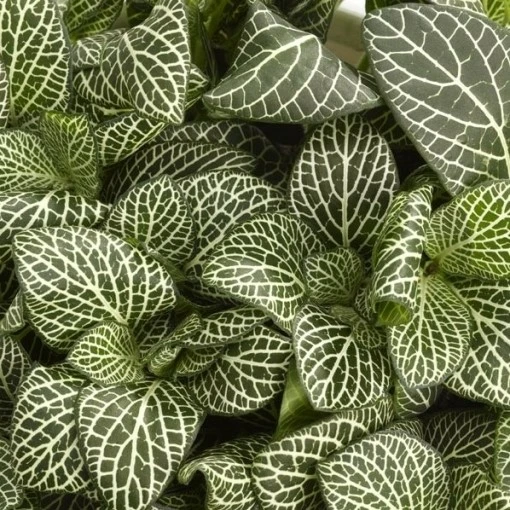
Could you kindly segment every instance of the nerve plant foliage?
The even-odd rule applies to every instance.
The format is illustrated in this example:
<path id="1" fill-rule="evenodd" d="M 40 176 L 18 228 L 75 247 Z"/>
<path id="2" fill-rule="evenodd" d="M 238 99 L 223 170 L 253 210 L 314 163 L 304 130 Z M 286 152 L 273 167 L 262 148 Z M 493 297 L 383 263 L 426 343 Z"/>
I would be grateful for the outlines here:
<path id="1" fill-rule="evenodd" d="M 510 509 L 510 31 L 510 6 L 507 0 L 440 0 L 419 4 L 369 0 L 363 30 L 369 65 L 359 72 L 323 47 L 336 0 L 126 0 L 5 0 L 0 3 L 0 407 L 0 507 L 4 510 L 156 510 L 487 509 Z"/>

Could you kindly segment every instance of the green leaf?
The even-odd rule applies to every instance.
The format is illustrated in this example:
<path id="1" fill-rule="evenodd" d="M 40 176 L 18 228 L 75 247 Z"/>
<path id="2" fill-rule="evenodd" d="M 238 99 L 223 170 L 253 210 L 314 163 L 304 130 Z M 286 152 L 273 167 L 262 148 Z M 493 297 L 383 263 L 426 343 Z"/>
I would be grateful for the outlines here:
<path id="1" fill-rule="evenodd" d="M 191 214 L 197 228 L 197 250 L 193 258 L 186 264 L 185 269 L 189 276 L 200 277 L 213 251 L 222 241 L 227 233 L 235 226 L 260 213 L 267 213 L 286 210 L 286 204 L 283 194 L 265 181 L 239 170 L 224 170 L 201 172 L 182 178 L 179 182 L 189 206 Z"/>
<path id="2" fill-rule="evenodd" d="M 320 251 L 323 246 L 311 229 L 297 218 L 283 213 L 270 213 L 259 215 L 233 228 L 229 235 L 221 241 L 211 255 L 203 273 L 203 280 L 209 285 L 214 286 L 246 302 L 262 309 L 282 328 L 287 331 L 291 330 L 294 317 L 298 309 L 306 301 L 306 291 L 300 266 L 302 260 L 315 251 Z"/>
<path id="3" fill-rule="evenodd" d="M 30 368 L 30 360 L 26 353 L 17 340 L 11 336 L 5 335 L 0 335 L 0 426 L 6 431 L 10 425 L 11 416 L 14 406 L 14 402 L 20 382 L 26 375 Z"/>
<path id="4" fill-rule="evenodd" d="M 22 500 L 22 491 L 20 487 L 18 487 L 17 475 L 13 468 L 13 464 L 12 453 L 8 442 L 5 438 L 0 438 L 0 504 L 3 510 L 11 510 L 16 509 Z"/>
<path id="5" fill-rule="evenodd" d="M 407 419 L 425 412 L 435 403 L 441 393 L 442 389 L 439 385 L 422 388 L 411 389 L 406 388 L 396 377 L 393 398 L 395 414 L 402 419 Z"/>
<path id="6" fill-rule="evenodd" d="M 176 377 L 190 377 L 196 375 L 205 371 L 211 367 L 221 357 L 225 350 L 223 346 L 215 346 L 212 347 L 196 349 L 186 348 L 181 349 L 173 363 L 172 368 L 172 374 Z"/>
<path id="7" fill-rule="evenodd" d="M 237 343 L 227 345 L 223 353 L 213 365 L 206 371 L 200 373 L 189 382 L 195 399 L 202 406 L 211 414 L 224 415 L 230 416 L 249 412 L 262 408 L 284 389 L 285 378 L 292 352 L 292 346 L 289 339 L 264 326 L 260 325 L 254 328 Z"/>
<path id="8" fill-rule="evenodd" d="M 438 173 L 446 188 L 452 194 L 457 194 L 467 188 L 488 178 L 508 178 L 510 162 L 509 132 L 510 90 L 506 85 L 510 69 L 510 37 L 504 29 L 478 15 L 460 9 L 423 5 L 405 5 L 371 12 L 364 20 L 364 39 L 376 79 L 382 94 L 394 115 L 430 166 Z"/>
<path id="9" fill-rule="evenodd" d="M 244 510 L 256 508 L 257 504 L 251 485 L 251 465 L 255 456 L 267 445 L 269 438 L 265 433 L 230 441 L 209 449 L 198 456 L 186 461 L 180 468 L 178 477 L 179 483 L 188 485 L 198 471 L 205 477 L 207 487 L 206 505 L 208 510 Z"/>
<path id="10" fill-rule="evenodd" d="M 362 113 L 363 117 L 370 122 L 375 129 L 382 135 L 391 148 L 412 148 L 412 143 L 396 121 L 389 108 L 385 105 L 380 107 L 374 108 Z"/>
<path id="11" fill-rule="evenodd" d="M 351 328 L 341 323 L 332 316 L 315 305 L 305 305 L 296 316 L 293 329 L 294 348 L 299 375 L 313 408 L 320 411 L 339 411 L 346 409 L 363 407 L 371 404 L 385 395 L 389 389 L 391 381 L 391 368 L 389 360 L 384 351 L 377 349 L 368 350 L 359 347 L 354 339 Z"/>
<path id="12" fill-rule="evenodd" d="M 72 39 L 76 40 L 85 37 L 97 34 L 111 28 L 121 13 L 123 5 L 123 0 L 104 0 L 99 10 L 92 16 L 87 19 L 70 34 Z"/>
<path id="13" fill-rule="evenodd" d="M 499 416 L 497 423 L 496 434 L 494 444 L 495 448 L 494 457 L 494 472 L 496 483 L 503 491 L 510 491 L 510 411 L 502 411 Z"/>
<path id="14" fill-rule="evenodd" d="M 10 87 L 9 82 L 8 72 L 3 62 L 0 59 L 0 129 L 6 128 L 8 124 L 9 118 L 9 91 Z"/>
<path id="15" fill-rule="evenodd" d="M 492 405 L 510 408 L 510 368 L 508 362 L 510 358 L 510 328 L 507 318 L 510 311 L 510 280 L 494 282 L 476 279 L 456 277 L 450 280 L 454 287 L 457 295 L 468 307 L 473 318 L 473 327 L 471 337 L 471 348 L 465 360 L 459 368 L 445 383 L 449 389 L 469 399 L 488 403 Z"/>
<path id="16" fill-rule="evenodd" d="M 40 110 L 55 110 L 66 111 L 70 98 L 70 45 L 66 37 L 60 17 L 55 4 L 46 0 L 27 0 L 20 4 L 17 0 L 4 0 L 0 6 L 0 44 L 2 60 L 6 67 L 9 79 L 10 123 L 14 125 L 30 125 L 34 127 L 39 118 Z"/>
<path id="17" fill-rule="evenodd" d="M 78 426 L 82 451 L 92 478 L 108 508 L 127 510 L 144 510 L 159 497 L 170 480 L 176 473 L 195 436 L 204 414 L 189 402 L 185 386 L 165 380 L 158 379 L 134 383 L 128 386 L 119 386 L 104 388 L 92 386 L 82 390 L 78 404 Z"/>
<path id="18" fill-rule="evenodd" d="M 329 119 L 375 106 L 379 99 L 377 94 L 364 84 L 359 74 L 323 46 L 317 37 L 297 29 L 272 12 L 260 2 L 254 2 L 250 7 L 249 16 L 237 48 L 237 55 L 229 71 L 216 88 L 203 96 L 203 102 L 214 114 L 252 120 L 286 123 L 298 123 L 317 124 Z"/>
<path id="19" fill-rule="evenodd" d="M 110 235 L 81 227 L 49 228 L 22 232 L 17 235 L 14 244 L 14 255 L 23 292 L 28 322 L 42 335 L 48 345 L 58 351 L 67 351 L 83 332 L 104 320 L 112 320 L 124 325 L 132 325 L 138 321 L 147 320 L 158 313 L 173 306 L 176 300 L 172 279 L 160 264 L 147 257 L 127 243 Z"/>
<path id="20" fill-rule="evenodd" d="M 76 226 L 91 227 L 103 220 L 111 207 L 96 200 L 87 198 L 66 191 L 58 190 L 46 192 L 8 192 L 0 193 L 0 217 L 2 221 L 0 225 L 0 263 L 6 263 L 12 256 L 11 246 L 15 235 L 23 230 L 50 227 Z"/>
<path id="21" fill-rule="evenodd" d="M 41 494 L 39 506 L 32 510 L 102 510 L 98 503 L 89 499 L 81 494 L 63 494 L 46 493 Z"/>
<path id="22" fill-rule="evenodd" d="M 445 6 L 455 7 L 468 10 L 469 11 L 478 14 L 483 14 L 484 12 L 483 6 L 480 0 L 428 0 L 428 3 Z"/>
<path id="23" fill-rule="evenodd" d="M 138 150 L 160 132 L 165 128 L 165 123 L 142 117 L 134 112 L 128 112 L 120 115 L 110 120 L 105 121 L 97 125 L 94 132 L 98 146 L 98 156 L 101 167 L 111 165 L 126 158 Z"/>
<path id="24" fill-rule="evenodd" d="M 354 250 L 338 246 L 336 249 L 314 254 L 306 258 L 303 263 L 303 269 L 305 281 L 310 299 L 319 305 L 338 304 L 346 305 L 352 302 L 360 284 L 364 277 L 364 269 L 363 262 Z"/>
<path id="25" fill-rule="evenodd" d="M 431 276 L 421 275 L 418 279 L 418 288 L 416 296 L 417 312 L 409 323 L 401 325 L 388 327 L 389 350 L 393 365 L 402 384 L 412 389 L 434 386 L 442 382 L 461 366 L 468 353 L 471 331 L 471 318 L 468 310 L 451 289 L 440 273 Z"/>
<path id="26" fill-rule="evenodd" d="M 56 366 L 49 368 L 36 366 L 21 383 L 17 395 L 17 399 L 12 421 L 12 449 L 14 466 L 19 477 L 21 486 L 42 491 L 75 492 L 84 490 L 89 482 L 89 477 L 79 449 L 74 410 L 74 403 L 82 386 L 86 380 L 68 367 Z"/>
<path id="27" fill-rule="evenodd" d="M 132 331 L 139 349 L 141 358 L 144 358 L 149 350 L 160 340 L 169 336 L 176 326 L 176 323 L 174 314 L 167 311 L 156 315 L 147 321 L 138 321 L 133 327 Z"/>
<path id="28" fill-rule="evenodd" d="M 40 137 L 34 133 L 21 130 L 0 130 L 0 192 L 25 192 L 46 191 L 50 189 L 66 189 L 68 184 L 54 165 L 48 154 Z"/>
<path id="29" fill-rule="evenodd" d="M 107 6 L 112 3 L 111 0 L 69 0 L 67 8 L 64 14 L 64 21 L 69 32 L 72 33 L 79 30 L 84 25 L 91 22 L 89 20 L 96 18 L 101 11 Z"/>
<path id="30" fill-rule="evenodd" d="M 408 323 L 412 318 L 417 306 L 416 297 L 418 290 L 420 267 L 428 224 L 431 212 L 432 190 L 431 186 L 423 186 L 415 190 L 399 193 L 392 204 L 387 215 L 372 254 L 373 277 L 372 282 L 372 304 L 377 314 L 378 323 L 388 325 L 396 325 Z"/>
<path id="31" fill-rule="evenodd" d="M 290 9 L 286 13 L 286 17 L 295 27 L 315 35 L 320 39 L 322 43 L 326 43 L 328 30 L 332 20 L 335 10 L 337 4 L 337 0 L 300 0 L 294 2 Z"/>
<path id="32" fill-rule="evenodd" d="M 290 209 L 319 233 L 327 242 L 330 249 L 338 246 L 351 247 L 359 251 L 366 250 L 374 244 L 382 226 L 384 218 L 398 184 L 397 169 L 389 147 L 385 141 L 370 124 L 359 115 L 350 115 L 323 124 L 314 129 L 305 143 L 294 167 L 290 183 Z"/>
<path id="33" fill-rule="evenodd" d="M 191 64 L 190 72 L 188 79 L 186 95 L 185 108 L 187 110 L 189 109 L 199 101 L 204 93 L 208 88 L 210 84 L 209 77 L 204 73 L 195 65 Z"/>
<path id="34" fill-rule="evenodd" d="M 489 181 L 468 190 L 454 198 L 451 202 L 436 210 L 432 216 L 426 238 L 425 251 L 445 272 L 470 276 L 476 276 L 492 280 L 510 277 L 510 227 L 508 223 L 508 215 L 510 215 L 510 180 Z"/>
<path id="35" fill-rule="evenodd" d="M 52 159 L 59 173 L 66 178 L 69 188 L 82 195 L 89 198 L 94 198 L 98 195 L 100 184 L 96 142 L 90 124 L 86 115 L 67 114 L 58 112 L 43 112 L 39 128 L 45 148 Z"/>
<path id="36" fill-rule="evenodd" d="M 343 411 L 331 414 L 324 418 L 300 429 L 277 441 L 273 441 L 255 458 L 252 469 L 253 487 L 262 510 L 322 510 L 324 506 L 316 475 L 317 462 L 336 451 L 346 447 L 350 443 L 387 425 L 392 420 L 392 408 L 390 399 L 384 398 L 373 405 L 365 408 Z"/>
<path id="37" fill-rule="evenodd" d="M 461 463 L 476 464 L 486 470 L 491 467 L 494 455 L 494 444 L 497 416 L 491 411 L 475 409 L 473 410 L 455 410 L 427 415 L 424 419 L 424 435 L 423 439 L 439 452 L 445 462 L 452 464 Z"/>
<path id="38" fill-rule="evenodd" d="M 510 26 L 510 4 L 509 0 L 482 0 L 482 4 L 485 11 L 490 18 L 495 21 L 504 26 Z"/>
<path id="39" fill-rule="evenodd" d="M 195 246 L 195 226 L 186 202 L 180 188 L 170 177 L 164 176 L 146 181 L 142 184 L 134 187 L 120 198 L 114 205 L 102 227 L 102 229 L 123 239 L 135 239 L 147 246 L 149 252 L 155 252 L 176 265 L 181 265 L 189 259 L 193 253 Z"/>
<path id="40" fill-rule="evenodd" d="M 109 321 L 105 321 L 86 332 L 75 344 L 66 358 L 72 367 L 94 382 L 105 385 L 114 384 L 124 384 L 141 381 L 144 377 L 137 347 L 130 330 L 125 326 Z"/>
<path id="41" fill-rule="evenodd" d="M 501 490 L 491 482 L 486 472 L 478 466 L 474 465 L 461 465 L 451 468 L 452 490 L 452 508 L 456 510 L 471 510 L 477 508 L 491 510 L 510 510 L 510 494 Z"/>
<path id="42" fill-rule="evenodd" d="M 0 334 L 4 334 L 15 333 L 22 329 L 25 325 L 25 321 L 23 307 L 23 297 L 21 292 L 19 291 L 16 295 L 0 321 Z"/>
<path id="43" fill-rule="evenodd" d="M 357 510 L 361 508 L 404 508 L 420 510 L 449 510 L 450 486 L 449 473 L 439 454 L 428 445 L 416 437 L 397 431 L 377 433 L 349 446 L 318 464 L 318 476 L 324 498 L 329 508 L 341 508 L 347 510 Z"/>
<path id="44" fill-rule="evenodd" d="M 75 72 L 100 66 L 101 62 L 101 56 L 103 48 L 107 42 L 122 35 L 124 31 L 123 29 L 112 29 L 97 34 L 79 39 L 74 45 L 72 50 L 71 59 L 73 70 Z"/>
<path id="45" fill-rule="evenodd" d="M 411 435 L 423 440 L 423 423 L 420 419 L 416 418 L 410 418 L 412 419 L 399 420 L 392 422 L 385 430 L 389 431 L 393 431 L 395 430 L 403 432 L 407 435 Z"/>

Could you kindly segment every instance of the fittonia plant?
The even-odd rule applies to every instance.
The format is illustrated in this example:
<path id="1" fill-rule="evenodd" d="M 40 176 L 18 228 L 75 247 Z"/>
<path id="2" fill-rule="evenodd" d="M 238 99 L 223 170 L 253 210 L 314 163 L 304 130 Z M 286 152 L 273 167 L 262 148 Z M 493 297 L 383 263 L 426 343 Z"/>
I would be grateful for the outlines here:
<path id="1" fill-rule="evenodd" d="M 0 359 L 0 509 L 5 510 L 281 510 L 364 509 L 439 510 L 510 509 L 510 5 L 508 0 L 438 0 L 419 3 L 369 0 L 362 33 L 368 55 L 364 72 L 354 69 L 323 47 L 336 0 L 23 0 L 0 1 Z"/>

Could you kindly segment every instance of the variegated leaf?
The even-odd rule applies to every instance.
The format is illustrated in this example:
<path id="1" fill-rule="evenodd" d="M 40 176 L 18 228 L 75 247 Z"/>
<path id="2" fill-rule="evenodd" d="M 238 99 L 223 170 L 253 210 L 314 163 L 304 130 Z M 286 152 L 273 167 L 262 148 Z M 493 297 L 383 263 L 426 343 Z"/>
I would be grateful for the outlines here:
<path id="1" fill-rule="evenodd" d="M 431 218 L 430 225 L 427 231 L 425 249 L 427 253 L 441 269 L 449 273 L 480 277 L 486 279 L 510 278 L 510 226 L 508 220 L 510 213 L 510 180 L 496 180 L 486 182 L 468 190 L 454 198 L 451 202 L 436 210 Z"/>
<path id="2" fill-rule="evenodd" d="M 390 399 L 384 398 L 370 407 L 333 413 L 318 421 L 302 428 L 277 441 L 271 442 L 254 460 L 252 469 L 253 487 L 262 510 L 323 510 L 324 504 L 316 474 L 317 462 L 336 451 L 346 447 L 350 443 L 387 425 L 392 420 L 392 408 Z"/>
<path id="3" fill-rule="evenodd" d="M 496 482 L 501 489 L 505 491 L 510 491 L 510 411 L 502 411 L 498 417 L 495 440 L 494 444 L 495 448 L 494 457 L 494 473 Z"/>
<path id="4" fill-rule="evenodd" d="M 391 381 L 391 367 L 387 355 L 380 349 L 365 349 L 359 347 L 353 337 L 351 327 L 344 325 L 315 305 L 305 305 L 296 316 L 293 329 L 293 339 L 298 371 L 311 404 L 316 410 L 337 412 L 346 409 L 363 407 L 371 404 L 385 395 L 389 389 Z"/>
<path id="5" fill-rule="evenodd" d="M 58 171 L 49 156 L 40 137 L 36 133 L 15 129 L 0 131 L 0 192 L 25 192 L 46 191 L 50 189 L 67 189 L 66 179 Z"/>
<path id="6" fill-rule="evenodd" d="M 479 0 L 427 0 L 426 3 L 430 3 L 436 5 L 440 5 L 444 6 L 455 7 L 468 10 L 474 13 L 480 14 L 484 13 L 482 2 Z"/>
<path id="7" fill-rule="evenodd" d="M 100 9 L 97 10 L 95 14 L 88 18 L 70 34 L 72 39 L 75 40 L 85 37 L 91 36 L 102 32 L 111 28 L 122 13 L 123 0 L 104 0 Z"/>
<path id="8" fill-rule="evenodd" d="M 203 372 L 210 368 L 214 363 L 220 359 L 225 350 L 224 346 L 215 346 L 196 349 L 184 348 L 180 350 L 172 365 L 172 375 L 176 377 L 189 377 L 194 376 Z"/>
<path id="9" fill-rule="evenodd" d="M 176 473 L 195 436 L 204 414 L 190 403 L 185 387 L 177 383 L 157 379 L 134 383 L 128 386 L 118 386 L 103 388 L 92 386 L 82 390 L 78 404 L 78 426 L 82 451 L 92 478 L 108 508 L 112 510 L 144 510 L 159 497 L 170 480 Z"/>
<path id="10" fill-rule="evenodd" d="M 396 377 L 393 399 L 395 414 L 402 419 L 407 419 L 425 412 L 433 405 L 441 393 L 442 389 L 439 385 L 422 388 L 410 389 L 403 386 L 399 379 Z"/>
<path id="11" fill-rule="evenodd" d="M 493 20 L 506 27 L 510 26 L 510 4 L 509 0 L 482 0 L 482 4 L 485 11 L 488 16 Z"/>
<path id="12" fill-rule="evenodd" d="M 105 321 L 87 331 L 84 335 L 79 338 L 67 356 L 67 360 L 72 367 L 92 381 L 103 385 L 118 384 L 125 384 L 139 381 L 145 379 L 135 341 L 129 328 L 111 321 Z"/>
<path id="13" fill-rule="evenodd" d="M 138 321 L 147 320 L 161 311 L 171 308 L 176 300 L 173 282 L 170 276 L 160 264 L 144 255 L 124 241 L 110 235 L 81 227 L 49 228 L 22 232 L 17 235 L 14 244 L 14 251 L 19 277 L 22 283 L 25 308 L 29 322 L 43 337 L 48 345 L 59 351 L 67 351 L 83 332 L 101 321 L 110 319 L 125 325 L 132 325 Z"/>
<path id="14" fill-rule="evenodd" d="M 354 250 L 340 246 L 335 249 L 324 252 L 313 254 L 304 260 L 303 265 L 304 277 L 310 299 L 316 303 L 322 305 L 340 304 L 347 305 L 352 302 L 360 284 L 364 277 L 364 268 L 362 260 Z"/>
<path id="15" fill-rule="evenodd" d="M 67 8 L 64 15 L 64 20 L 70 33 L 80 29 L 81 26 L 87 23 L 91 19 L 95 18 L 99 12 L 112 1 L 106 0 L 69 0 Z"/>
<path id="16" fill-rule="evenodd" d="M 127 112 L 113 119 L 105 121 L 97 125 L 94 132 L 98 146 L 98 156 L 101 166 L 106 166 L 111 165 L 126 158 L 138 150 L 160 132 L 165 128 L 165 123 L 142 117 L 134 112 Z"/>
<path id="17" fill-rule="evenodd" d="M 197 103 L 208 88 L 210 84 L 210 81 L 208 76 L 200 70 L 201 69 L 192 63 L 189 74 L 186 93 L 185 108 L 187 110 Z"/>
<path id="18" fill-rule="evenodd" d="M 66 110 L 70 99 L 70 45 L 65 34 L 60 15 L 54 2 L 43 0 L 27 0 L 21 3 L 16 0 L 5 0 L 0 3 L 0 38 L 1 58 L 7 69 L 9 81 L 10 122 L 15 125 L 29 125 L 34 128 L 39 118 L 40 110 Z"/>
<path id="19" fill-rule="evenodd" d="M 23 306 L 23 297 L 20 290 L 16 295 L 0 321 L 0 334 L 6 334 L 15 333 L 20 330 L 25 326 L 25 322 Z"/>
<path id="20" fill-rule="evenodd" d="M 46 227 L 78 226 L 91 227 L 103 220 L 110 209 L 107 205 L 95 200 L 76 195 L 67 191 L 58 190 L 46 192 L 10 192 L 0 193 L 0 263 L 4 263 L 12 257 L 11 248 L 12 242 L 16 234 L 24 230 Z"/>
<path id="21" fill-rule="evenodd" d="M 283 194 L 265 181 L 240 170 L 224 170 L 201 172 L 179 180 L 179 184 L 183 191 L 190 208 L 191 214 L 197 227 L 197 251 L 192 259 L 185 266 L 187 273 L 196 277 L 200 277 L 204 267 L 216 247 L 224 238 L 227 232 L 236 225 L 245 221 L 257 214 L 286 210 L 286 204 Z"/>
<path id="22" fill-rule="evenodd" d="M 155 252 L 176 265 L 181 266 L 192 256 L 195 246 L 196 235 L 194 223 L 183 195 L 179 187 L 169 176 L 163 176 L 146 181 L 142 184 L 134 187 L 119 199 L 114 205 L 102 227 L 102 229 L 124 239 L 134 239 L 144 244 L 150 252 Z"/>
<path id="23" fill-rule="evenodd" d="M 10 426 L 11 416 L 14 406 L 14 402 L 19 385 L 30 369 L 30 359 L 18 341 L 13 337 L 6 335 L 0 335 L 0 427 L 6 430 Z"/>
<path id="24" fill-rule="evenodd" d="M 319 38 L 324 43 L 326 42 L 328 30 L 332 20 L 335 9 L 337 4 L 337 0 L 299 0 L 294 2 L 290 9 L 286 12 L 287 19 L 295 26 L 300 29 L 313 34 Z"/>
<path id="25" fill-rule="evenodd" d="M 291 330 L 293 321 L 298 309 L 306 300 L 306 290 L 300 265 L 302 260 L 314 252 L 322 250 L 323 246 L 311 228 L 295 217 L 282 213 L 268 213 L 259 215 L 233 228 L 229 235 L 216 245 L 204 270 L 203 279 L 207 284 L 220 289 L 239 299 L 262 309 L 282 328 L 287 331 Z"/>
<path id="26" fill-rule="evenodd" d="M 452 489 L 452 507 L 456 510 L 510 510 L 510 494 L 497 487 L 490 479 L 486 471 L 475 465 L 461 464 L 451 468 Z"/>
<path id="27" fill-rule="evenodd" d="M 471 336 L 471 348 L 466 359 L 459 368 L 445 383 L 449 389 L 467 398 L 510 409 L 510 327 L 507 319 L 510 313 L 510 280 L 504 280 L 493 282 L 484 280 L 465 278 L 453 278 L 451 281 L 457 294 L 467 305 L 473 318 L 473 330 Z"/>
<path id="28" fill-rule="evenodd" d="M 427 415 L 424 419 L 424 435 L 423 439 L 438 451 L 446 462 L 453 464 L 460 463 L 477 464 L 485 470 L 490 469 L 493 459 L 497 416 L 492 411 L 473 409 L 475 410 L 455 410 Z"/>
<path id="29" fill-rule="evenodd" d="M 437 171 L 447 190 L 454 195 L 469 187 L 489 178 L 508 178 L 510 161 L 509 135 L 510 91 L 506 85 L 507 77 L 510 73 L 510 35 L 504 29 L 469 11 L 452 8 L 422 5 L 405 5 L 394 8 L 383 9 L 370 13 L 364 20 L 364 39 L 379 88 L 395 117 L 432 168 Z"/>
<path id="30" fill-rule="evenodd" d="M 341 508 L 347 510 L 357 510 L 361 508 L 403 508 L 425 510 L 449 510 L 450 488 L 449 472 L 440 455 L 428 445 L 418 438 L 399 431 L 387 431 L 369 436 L 322 461 L 318 466 L 318 476 L 324 498 L 329 508 Z"/>
<path id="31" fill-rule="evenodd" d="M 0 438 L 0 504 L 3 510 L 13 510 L 19 507 L 22 500 L 22 489 L 18 485 L 17 474 L 13 468 L 13 461 L 11 449 L 8 441 L 4 438 Z"/>
<path id="32" fill-rule="evenodd" d="M 399 193 L 390 208 L 372 254 L 372 261 L 373 271 L 371 297 L 373 306 L 380 324 L 395 325 L 408 323 L 411 319 L 416 310 L 416 298 L 426 233 L 429 222 L 431 210 L 432 186 L 423 186 L 415 190 Z"/>
<path id="33" fill-rule="evenodd" d="M 416 296 L 417 312 L 409 323 L 401 325 L 388 327 L 389 352 L 395 369 L 402 384 L 412 389 L 434 386 L 442 382 L 461 366 L 468 353 L 471 331 L 471 320 L 469 312 L 465 305 L 460 301 L 440 274 L 426 275 L 418 276 L 418 288 Z"/>
<path id="34" fill-rule="evenodd" d="M 204 510 L 205 489 L 204 484 L 191 482 L 190 486 L 186 486 L 174 484 L 170 486 L 154 505 L 150 507 L 150 510 Z"/>
<path id="35" fill-rule="evenodd" d="M 98 161 L 96 143 L 90 124 L 86 115 L 79 115 L 48 111 L 43 113 L 39 127 L 43 142 L 59 173 L 66 179 L 68 188 L 88 198 L 95 198 L 98 194 L 100 185 Z"/>
<path id="36" fill-rule="evenodd" d="M 67 367 L 59 366 L 48 368 L 37 365 L 22 382 L 19 388 L 12 423 L 12 446 L 14 465 L 19 477 L 21 486 L 42 491 L 65 492 L 76 492 L 84 490 L 90 481 L 79 447 L 75 420 L 74 403 L 86 379 Z"/>
<path id="37" fill-rule="evenodd" d="M 252 120 L 286 123 L 299 123 L 316 124 L 332 118 L 369 108 L 378 104 L 378 95 L 370 88 L 364 84 L 359 74 L 323 46 L 317 37 L 297 29 L 257 1 L 251 4 L 248 20 L 241 35 L 237 50 L 237 55 L 229 71 L 216 88 L 203 96 L 204 103 L 214 114 Z"/>
<path id="38" fill-rule="evenodd" d="M 391 423 L 385 430 L 391 431 L 395 430 L 403 432 L 407 435 L 411 435 L 416 437 L 422 440 L 424 435 L 423 428 L 423 422 L 418 418 L 410 418 L 412 419 L 398 420 Z"/>
<path id="39" fill-rule="evenodd" d="M 39 506 L 33 508 L 33 510 L 102 510 L 99 502 L 93 501 L 82 494 L 76 493 L 61 494 L 53 493 L 44 493 L 40 495 Z"/>
<path id="40" fill-rule="evenodd" d="M 387 143 L 368 122 L 359 115 L 350 115 L 323 124 L 314 129 L 305 143 L 294 167 L 290 183 L 290 209 L 319 233 L 327 242 L 330 248 L 339 246 L 350 247 L 360 251 L 370 248 L 375 242 L 382 226 L 383 220 L 398 185 L 397 169 L 392 155 Z"/>
<path id="41" fill-rule="evenodd" d="M 149 350 L 160 340 L 169 336 L 176 326 L 176 321 L 173 313 L 166 311 L 155 316 L 147 321 L 139 321 L 134 325 L 132 330 L 142 358 L 144 358 Z"/>
<path id="42" fill-rule="evenodd" d="M 364 118 L 369 121 L 384 138 L 391 148 L 403 148 L 412 147 L 412 143 L 409 139 L 406 134 L 396 121 L 389 108 L 385 105 L 383 106 L 371 109 L 363 113 Z"/>
<path id="43" fill-rule="evenodd" d="M 105 44 L 112 39 L 121 36 L 124 31 L 123 29 L 113 29 L 91 36 L 82 38 L 77 41 L 73 47 L 71 58 L 72 67 L 75 72 L 80 70 L 92 68 L 100 66 L 102 50 Z"/>
<path id="44" fill-rule="evenodd" d="M 114 202 L 121 193 L 126 191 L 134 185 L 165 174 L 175 179 L 184 177 L 211 170 L 236 170 L 251 173 L 256 165 L 256 159 L 245 151 L 227 146 L 200 142 L 163 142 L 143 147 L 122 163 L 119 167 L 115 168 L 107 185 L 106 194 Z"/>
<path id="45" fill-rule="evenodd" d="M 193 342 L 193 340 L 200 332 L 203 328 L 203 323 L 201 318 L 197 313 L 192 313 L 178 324 L 168 337 L 161 338 L 148 352 L 144 360 L 147 364 L 147 368 L 155 375 L 165 377 L 171 372 L 172 364 L 182 347 Z"/>
<path id="46" fill-rule="evenodd" d="M 211 414 L 232 415 L 242 414 L 262 408 L 284 389 L 285 377 L 292 354 L 292 346 L 289 339 L 264 326 L 260 325 L 254 328 L 238 342 L 227 346 L 217 361 L 206 371 L 200 373 L 189 382 L 195 399 L 202 406 Z"/>
<path id="47" fill-rule="evenodd" d="M 269 441 L 269 436 L 265 434 L 260 434 L 230 441 L 209 449 L 198 456 L 186 461 L 179 470 L 178 479 L 181 484 L 189 484 L 196 473 L 202 473 L 206 480 L 207 486 L 206 506 L 208 510 L 255 510 L 258 505 L 251 487 L 251 465 L 254 458 Z"/>
<path id="48" fill-rule="evenodd" d="M 8 72 L 3 62 L 0 60 L 0 129 L 6 128 L 8 124 L 9 118 L 9 91 L 10 87 L 9 82 Z"/>

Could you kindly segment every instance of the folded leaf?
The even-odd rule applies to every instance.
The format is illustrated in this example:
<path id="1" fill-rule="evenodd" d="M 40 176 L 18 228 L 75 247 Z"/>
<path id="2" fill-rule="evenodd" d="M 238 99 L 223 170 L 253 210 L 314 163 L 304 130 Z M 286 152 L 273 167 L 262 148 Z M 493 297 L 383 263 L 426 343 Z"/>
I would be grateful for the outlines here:
<path id="1" fill-rule="evenodd" d="M 25 326 L 25 321 L 23 307 L 23 299 L 22 292 L 19 290 L 0 321 L 0 334 L 8 334 L 17 332 Z"/>
<path id="2" fill-rule="evenodd" d="M 190 377 L 202 373 L 211 367 L 222 355 L 225 349 L 223 346 L 216 346 L 197 349 L 185 348 L 180 350 L 172 365 L 172 375 L 176 377 Z"/>
<path id="3" fill-rule="evenodd" d="M 120 36 L 125 31 L 122 29 L 111 29 L 95 35 L 81 38 L 74 44 L 71 57 L 73 72 L 100 66 L 101 60 L 101 54 L 105 44 L 112 39 Z"/>
<path id="4" fill-rule="evenodd" d="M 406 419 L 426 412 L 435 402 L 441 393 L 442 389 L 439 385 L 413 389 L 406 388 L 398 379 L 395 382 L 395 387 L 393 396 L 395 413 L 400 419 Z"/>

